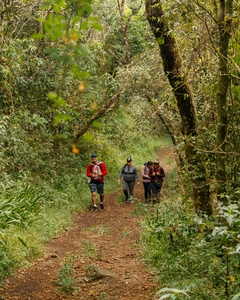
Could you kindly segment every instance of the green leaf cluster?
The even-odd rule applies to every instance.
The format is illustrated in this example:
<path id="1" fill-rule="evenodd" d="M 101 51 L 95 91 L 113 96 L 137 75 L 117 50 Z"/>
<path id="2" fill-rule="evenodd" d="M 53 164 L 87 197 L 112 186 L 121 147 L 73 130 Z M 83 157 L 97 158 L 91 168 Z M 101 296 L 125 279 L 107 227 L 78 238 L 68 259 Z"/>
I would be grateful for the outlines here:
<path id="1" fill-rule="evenodd" d="M 209 219 L 205 216 L 194 215 L 189 209 L 189 203 L 182 204 L 180 199 L 173 197 L 174 201 L 167 200 L 159 205 L 154 213 L 147 218 L 142 236 L 142 240 L 145 250 L 144 252 L 145 260 L 155 271 L 160 283 L 166 285 L 170 290 L 160 290 L 158 294 L 166 295 L 172 288 L 172 295 L 176 295 L 182 292 L 187 294 L 192 299 L 225 299 L 226 293 L 230 299 L 239 291 L 239 263 L 240 259 L 239 246 L 239 232 L 240 228 L 239 215 L 239 209 L 237 205 L 231 205 L 227 207 L 219 207 L 219 214 Z M 174 292 L 173 289 L 179 289 L 178 293 Z M 175 299 L 181 299 L 177 297 Z"/>

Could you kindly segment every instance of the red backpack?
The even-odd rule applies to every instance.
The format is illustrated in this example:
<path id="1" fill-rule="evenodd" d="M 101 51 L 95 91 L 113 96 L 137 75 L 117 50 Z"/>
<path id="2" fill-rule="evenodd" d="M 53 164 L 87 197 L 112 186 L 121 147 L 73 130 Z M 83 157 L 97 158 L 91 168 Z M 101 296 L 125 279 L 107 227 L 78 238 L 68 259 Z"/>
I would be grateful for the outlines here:
<path id="1" fill-rule="evenodd" d="M 101 170 L 101 174 L 102 172 L 102 162 L 98 162 L 98 164 L 96 164 L 90 163 L 90 172 L 94 174 L 94 175 L 98 175 Z M 96 179 L 99 179 L 103 176 L 99 175 L 101 176 L 96 177 Z"/>

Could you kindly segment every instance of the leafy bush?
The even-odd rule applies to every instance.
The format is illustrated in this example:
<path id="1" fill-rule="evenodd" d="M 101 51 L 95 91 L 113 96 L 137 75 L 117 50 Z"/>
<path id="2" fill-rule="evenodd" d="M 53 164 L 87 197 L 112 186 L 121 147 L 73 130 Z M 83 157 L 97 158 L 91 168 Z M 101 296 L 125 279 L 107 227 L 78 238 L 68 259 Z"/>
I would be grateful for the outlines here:
<path id="1" fill-rule="evenodd" d="M 159 204 L 153 214 L 147 218 L 145 225 L 145 230 L 142 236 L 142 241 L 145 246 L 145 259 L 155 270 L 158 277 L 162 284 L 170 288 L 181 290 L 188 294 L 193 299 L 230 299 L 240 289 L 240 273 L 239 269 L 240 257 L 240 251 L 239 236 L 240 228 L 239 211 L 236 205 L 231 205 L 227 207 L 220 207 L 218 215 L 209 219 L 207 217 L 195 215 L 191 210 L 187 204 L 183 205 L 180 199 L 175 198 L 167 202 Z"/>
<path id="2" fill-rule="evenodd" d="M 74 265 L 74 261 L 78 258 L 74 256 L 69 256 L 71 257 L 67 257 L 63 264 L 58 274 L 55 282 L 59 287 L 60 291 L 64 293 L 77 293 L 78 291 L 77 287 L 75 286 L 74 277 L 73 279 Z"/>
<path id="3" fill-rule="evenodd" d="M 5 276 L 9 275 L 12 270 L 17 267 L 16 263 L 17 263 L 16 259 L 14 257 L 13 253 L 9 253 L 9 251 L 7 251 L 6 245 L 3 239 L 2 235 L 1 234 L 0 243 L 0 286 Z M 2 233 L 1 231 L 0 233 Z"/>
<path id="4" fill-rule="evenodd" d="M 0 196 L 0 228 L 5 228 L 10 225 L 15 225 L 23 227 L 28 225 L 34 221 L 37 218 L 42 206 L 47 199 L 47 193 L 41 188 L 35 188 L 32 186 L 26 185 L 28 186 L 18 188 L 17 186 L 13 189 L 9 191 L 3 190 Z"/>

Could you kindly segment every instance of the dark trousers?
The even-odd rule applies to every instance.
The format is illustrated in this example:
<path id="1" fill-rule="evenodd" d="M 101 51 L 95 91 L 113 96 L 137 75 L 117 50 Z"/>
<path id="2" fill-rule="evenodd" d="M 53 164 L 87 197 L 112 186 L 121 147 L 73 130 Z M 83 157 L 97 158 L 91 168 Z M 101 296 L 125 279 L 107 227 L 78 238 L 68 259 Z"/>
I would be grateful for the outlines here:
<path id="1" fill-rule="evenodd" d="M 156 200 L 156 197 L 160 195 L 159 194 L 161 190 L 162 186 L 162 182 L 151 182 L 150 185 L 150 189 L 152 197 Z"/>
<path id="2" fill-rule="evenodd" d="M 150 182 L 143 182 L 144 188 L 144 194 L 145 200 L 151 199 L 150 198 L 150 194 L 151 196 L 150 189 Z"/>
<path id="3" fill-rule="evenodd" d="M 123 191 L 125 195 L 126 199 L 126 201 L 129 197 L 130 196 L 128 195 L 133 196 L 133 192 L 135 184 L 135 180 L 134 180 L 131 182 L 126 182 L 124 179 L 123 181 Z"/>

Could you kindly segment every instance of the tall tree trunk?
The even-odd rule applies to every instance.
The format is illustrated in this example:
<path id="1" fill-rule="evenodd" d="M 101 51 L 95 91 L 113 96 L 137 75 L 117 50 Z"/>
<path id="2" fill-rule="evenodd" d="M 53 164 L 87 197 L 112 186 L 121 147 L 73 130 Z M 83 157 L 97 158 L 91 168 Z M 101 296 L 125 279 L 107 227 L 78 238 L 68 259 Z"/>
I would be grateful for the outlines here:
<path id="1" fill-rule="evenodd" d="M 227 115 L 227 94 L 229 83 L 228 62 L 227 58 L 229 45 L 230 36 L 232 20 L 232 4 L 233 0 L 220 0 L 220 5 L 218 22 L 220 31 L 219 38 L 219 75 L 218 88 L 216 97 L 217 109 L 217 134 L 216 143 L 218 151 L 216 158 L 216 176 L 218 188 L 218 197 L 220 201 L 227 202 L 227 198 L 222 196 L 225 194 L 226 176 L 226 156 L 225 152 L 226 144 L 227 122 L 228 124 Z"/>
<path id="2" fill-rule="evenodd" d="M 125 0 L 118 0 L 118 5 L 121 21 L 121 25 L 123 38 L 124 42 L 125 50 L 125 64 L 130 64 L 131 62 L 130 49 L 127 37 L 128 24 L 130 20 L 130 19 L 125 25 L 124 18 Z"/>
<path id="3" fill-rule="evenodd" d="M 209 185 L 207 181 L 206 171 L 195 149 L 193 142 L 197 134 L 197 116 L 195 108 L 191 89 L 183 73 L 181 59 L 177 47 L 175 39 L 173 38 L 163 11 L 160 0 L 145 0 L 147 16 L 148 21 L 157 41 L 158 41 L 165 73 L 169 81 L 177 101 L 178 107 L 182 121 L 182 131 L 185 141 L 185 152 L 188 165 L 188 169 L 191 175 L 193 190 L 195 210 L 207 213 L 208 215 L 212 215 L 212 207 L 210 201 Z"/>

